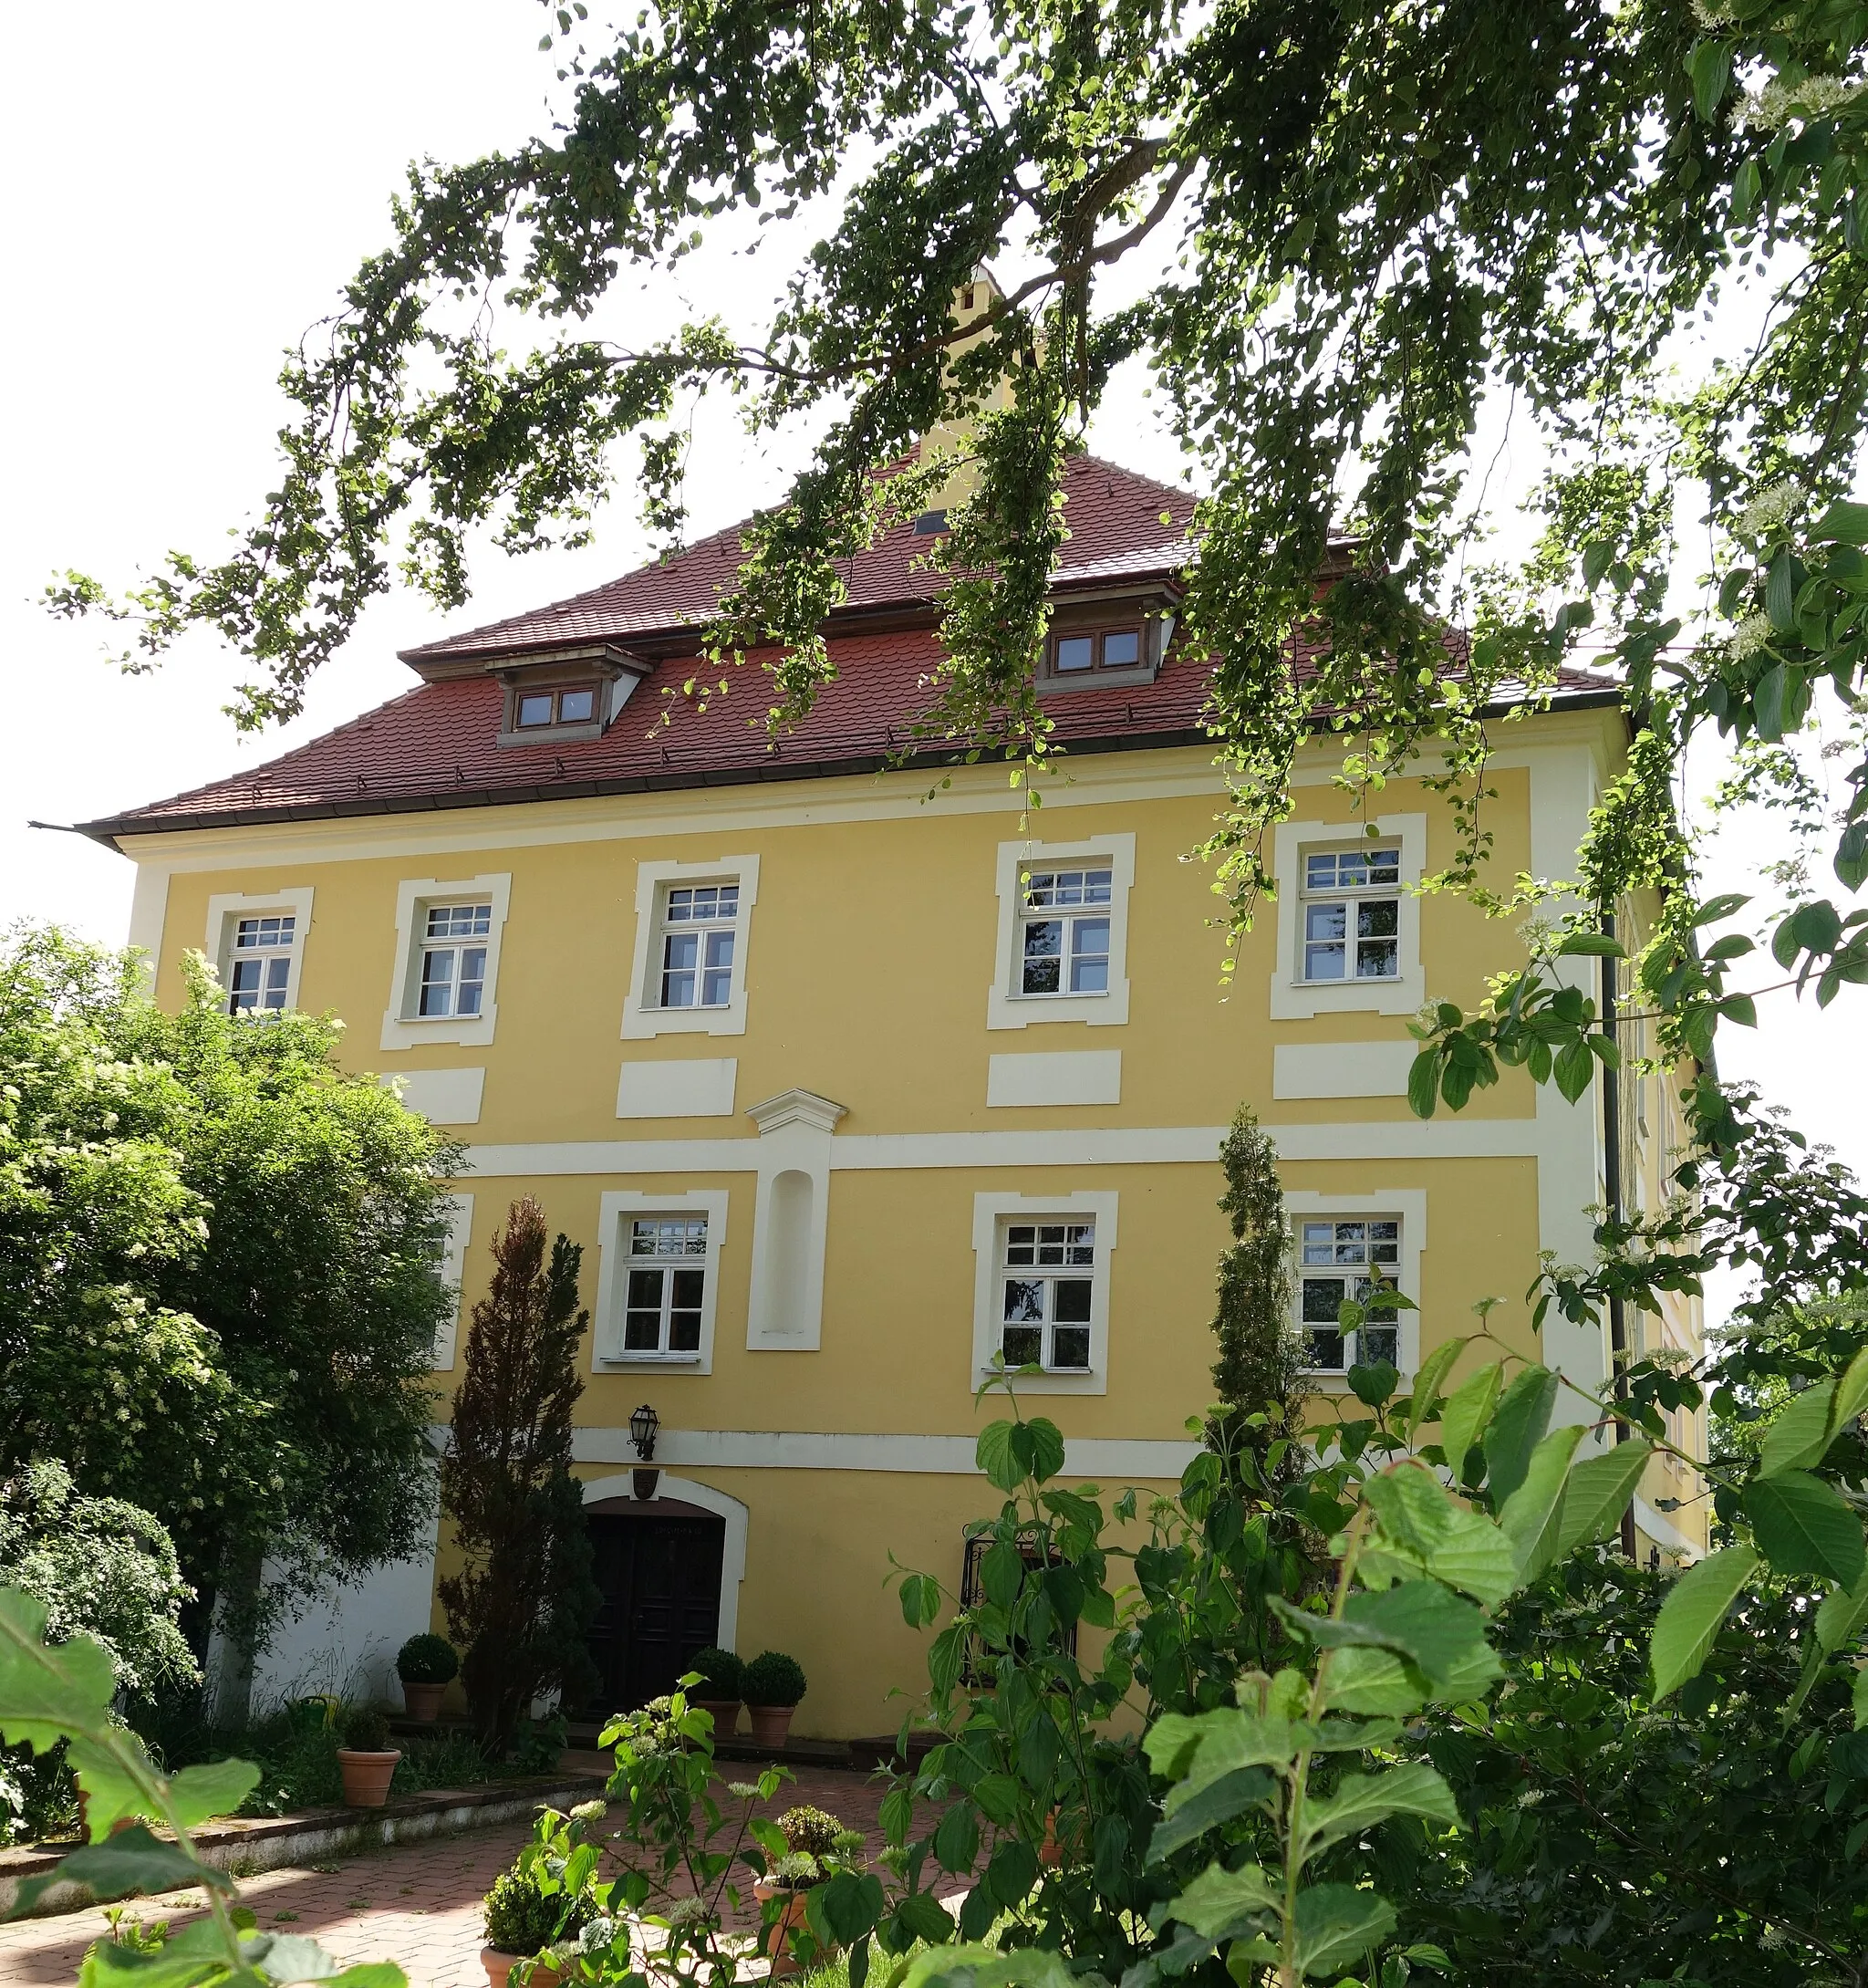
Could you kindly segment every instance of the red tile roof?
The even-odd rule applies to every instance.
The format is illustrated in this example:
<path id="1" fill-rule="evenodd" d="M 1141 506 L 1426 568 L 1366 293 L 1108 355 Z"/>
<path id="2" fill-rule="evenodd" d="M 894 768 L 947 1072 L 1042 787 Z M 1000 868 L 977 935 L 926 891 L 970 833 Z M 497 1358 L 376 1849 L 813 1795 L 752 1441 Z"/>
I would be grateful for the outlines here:
<path id="1" fill-rule="evenodd" d="M 720 594 L 733 585 L 742 559 L 744 520 L 661 563 L 642 567 L 602 588 L 514 618 L 400 652 L 410 663 L 504 655 L 545 646 L 606 640 L 626 645 L 629 638 L 698 626 L 711 613 Z M 1175 573 L 1186 564 L 1192 549 L 1187 532 L 1196 500 L 1188 494 L 1086 454 L 1070 460 L 1064 475 L 1066 539 L 1056 578 L 1060 587 Z M 929 601 L 946 578 L 920 564 L 937 541 L 916 533 L 910 521 L 893 528 L 870 549 L 844 563 L 849 610 Z"/>
<path id="2" fill-rule="evenodd" d="M 504 690 L 490 670 L 442 675 L 257 769 L 83 827 L 101 840 L 141 833 L 726 785 L 877 770 L 913 744 L 909 727 L 930 701 L 927 680 L 942 655 L 932 628 L 837 629 L 833 621 L 828 650 L 837 673 L 805 722 L 773 743 L 764 728 L 769 686 L 755 655 L 704 708 L 682 693 L 694 671 L 691 648 L 657 662 L 602 738 L 499 746 Z M 616 641 L 698 622 L 735 568 L 736 531 L 569 601 L 404 653 L 415 664 L 493 659 L 532 648 L 599 640 Z M 1071 465 L 1064 576 L 1162 578 L 1186 564 L 1190 496 L 1088 457 Z M 1150 685 L 1069 690 L 1048 701 L 1057 743 L 1079 753 L 1209 742 L 1203 721 L 1210 668 L 1202 659 L 1175 654 Z M 852 613 L 908 598 L 927 602 L 941 580 L 908 564 L 929 542 L 903 528 L 853 565 Z M 1562 676 L 1567 703 L 1613 697 L 1611 681 L 1574 670 Z M 930 746 L 917 764 L 950 761 L 954 749 Z"/>

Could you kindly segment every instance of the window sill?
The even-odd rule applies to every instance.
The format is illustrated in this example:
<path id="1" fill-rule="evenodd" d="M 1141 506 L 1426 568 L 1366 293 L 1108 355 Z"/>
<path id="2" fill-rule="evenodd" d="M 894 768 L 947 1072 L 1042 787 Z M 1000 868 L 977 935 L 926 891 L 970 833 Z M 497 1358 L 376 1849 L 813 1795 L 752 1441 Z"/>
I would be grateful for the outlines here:
<path id="1" fill-rule="evenodd" d="M 598 1355 L 596 1364 L 600 1369 L 612 1369 L 643 1367 L 670 1367 L 699 1368 L 703 1365 L 703 1355 L 698 1351 L 680 1353 L 628 1352 Z"/>
<path id="2" fill-rule="evenodd" d="M 1107 1389 L 1106 1375 L 1099 1369 L 1045 1369 L 1031 1376 L 1019 1376 L 1016 1370 L 985 1364 L 977 1369 L 975 1389 L 991 1380 L 1013 1375 L 1015 1387 L 1021 1394 L 1104 1394 Z"/>
<path id="3" fill-rule="evenodd" d="M 603 736 L 607 728 L 602 722 L 592 721 L 567 725 L 537 726 L 510 731 L 502 731 L 495 735 L 498 747 L 519 747 L 532 745 L 574 744 L 597 739 Z"/>

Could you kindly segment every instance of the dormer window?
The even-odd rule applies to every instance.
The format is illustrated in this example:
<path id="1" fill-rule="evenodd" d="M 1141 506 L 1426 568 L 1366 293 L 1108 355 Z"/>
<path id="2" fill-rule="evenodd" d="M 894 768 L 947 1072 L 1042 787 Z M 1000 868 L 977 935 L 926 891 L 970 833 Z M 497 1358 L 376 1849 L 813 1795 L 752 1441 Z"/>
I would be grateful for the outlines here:
<path id="1" fill-rule="evenodd" d="M 1109 670 L 1133 670 L 1140 665 L 1143 654 L 1143 630 L 1138 625 L 1090 631 L 1059 633 L 1052 638 L 1051 667 L 1055 674 L 1065 675 Z"/>
<path id="2" fill-rule="evenodd" d="M 517 692 L 514 699 L 514 729 L 525 731 L 593 723 L 597 713 L 597 693 L 596 686 L 588 684 Z"/>

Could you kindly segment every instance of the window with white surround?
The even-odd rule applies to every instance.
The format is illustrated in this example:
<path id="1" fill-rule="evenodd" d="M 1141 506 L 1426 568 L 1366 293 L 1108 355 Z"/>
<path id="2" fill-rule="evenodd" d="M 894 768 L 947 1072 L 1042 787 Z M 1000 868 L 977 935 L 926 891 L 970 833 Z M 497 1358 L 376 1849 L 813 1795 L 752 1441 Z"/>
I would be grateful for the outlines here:
<path id="1" fill-rule="evenodd" d="M 234 926 L 226 986 L 229 1014 L 283 1011 L 286 1006 L 296 941 L 296 918 L 289 912 L 239 918 Z"/>
<path id="2" fill-rule="evenodd" d="M 597 1363 L 600 1369 L 655 1365 L 700 1373 L 711 1373 L 721 1251 L 726 1233 L 729 1196 L 722 1189 L 657 1196 L 637 1192 L 605 1193 L 601 1199 L 599 1223 L 600 1261 L 597 1306 Z"/>
<path id="3" fill-rule="evenodd" d="M 1398 978 L 1400 848 L 1394 844 L 1302 852 L 1303 942 L 1302 976 L 1308 982 Z"/>
<path id="4" fill-rule="evenodd" d="M 1020 995 L 1030 997 L 1085 994 L 1106 995 L 1109 990 L 1110 907 L 1112 897 L 1112 871 L 1109 866 L 1090 864 L 1080 868 L 1024 869 L 1021 875 Z"/>
<path id="5" fill-rule="evenodd" d="M 706 1281 L 707 1219 L 703 1213 L 636 1216 L 630 1223 L 622 1349 L 628 1354 L 699 1354 Z"/>
<path id="6" fill-rule="evenodd" d="M 1278 961 L 1271 977 L 1270 1013 L 1274 1020 L 1358 1010 L 1388 1015 L 1413 1014 L 1427 997 L 1419 940 L 1420 901 L 1411 888 L 1425 872 L 1426 816 L 1398 815 L 1380 817 L 1370 832 L 1357 823 L 1286 822 L 1276 829 L 1273 865 L 1277 886 Z"/>
<path id="7" fill-rule="evenodd" d="M 1116 1195 L 1112 1192 L 1084 1192 L 1047 1198 L 987 1192 L 975 1195 L 974 1242 L 978 1269 L 974 1348 L 975 1380 L 995 1368 L 1038 1369 L 1019 1383 L 1022 1391 L 1105 1393 L 1110 1262 L 1116 1242 Z"/>
<path id="8" fill-rule="evenodd" d="M 1095 1221 L 1020 1222 L 1007 1219 L 1001 1222 L 1001 1349 L 1007 1368 L 1035 1366 L 1053 1372 L 1086 1372 L 1090 1364 L 1090 1322 L 1095 1256 Z"/>
<path id="9" fill-rule="evenodd" d="M 301 960 L 311 919 L 312 890 L 290 889 L 269 895 L 224 894 L 210 897 L 204 950 L 219 976 L 228 1014 L 259 1016 L 297 1007 Z"/>
<path id="10" fill-rule="evenodd" d="M 427 907 L 417 1013 L 423 1018 L 480 1015 L 485 994 L 492 914 L 490 902 Z"/>
<path id="11" fill-rule="evenodd" d="M 510 874 L 498 874 L 460 880 L 409 880 L 398 889 L 396 958 L 389 1004 L 385 1015 L 381 1042 L 383 1048 L 406 1048 L 436 1042 L 482 1046 L 493 1043 L 496 1020 L 496 985 L 503 934 L 510 902 Z"/>
<path id="12" fill-rule="evenodd" d="M 1128 900 L 1135 871 L 1135 836 L 1126 832 L 1080 844 L 1004 843 L 999 847 L 999 976 L 989 995 L 988 1027 L 1014 1029 L 1053 1021 L 1118 1025 L 1128 1021 L 1128 984 L 1126 968 Z"/>
<path id="13" fill-rule="evenodd" d="M 742 855 L 702 863 L 646 862 L 638 864 L 636 939 L 630 984 L 626 995 L 621 1034 L 626 1040 L 669 1033 L 744 1034 L 746 1009 L 746 963 L 752 910 L 757 898 L 758 858 Z"/>
<path id="14" fill-rule="evenodd" d="M 1399 1307 L 1383 1307 L 1381 1293 L 1398 1289 L 1401 1222 L 1398 1218 L 1324 1218 L 1301 1220 L 1298 1225 L 1300 1316 L 1305 1339 L 1306 1367 L 1313 1371 L 1342 1372 L 1354 1365 L 1372 1365 L 1384 1360 L 1399 1367 Z M 1369 1315 L 1359 1327 L 1345 1333 L 1341 1326 L 1341 1310 L 1345 1302 L 1366 1307 Z"/>
<path id="15" fill-rule="evenodd" d="M 1418 1303 L 1420 1267 L 1427 1222 L 1425 1192 L 1417 1189 L 1396 1189 L 1368 1196 L 1333 1196 L 1309 1192 L 1288 1193 L 1285 1205 L 1292 1223 L 1296 1291 L 1294 1327 L 1302 1345 L 1305 1371 L 1319 1377 L 1346 1377 L 1349 1368 L 1386 1360 L 1406 1375 L 1417 1368 L 1419 1357 L 1419 1313 L 1412 1307 L 1382 1305 L 1384 1289 Z M 1339 1314 L 1346 1302 L 1367 1308 L 1362 1325 L 1344 1330 Z"/>
<path id="16" fill-rule="evenodd" d="M 732 999 L 739 910 L 739 885 L 732 881 L 704 885 L 669 885 L 663 890 L 659 945 L 660 955 L 659 1005 L 665 1008 L 726 1007 Z"/>

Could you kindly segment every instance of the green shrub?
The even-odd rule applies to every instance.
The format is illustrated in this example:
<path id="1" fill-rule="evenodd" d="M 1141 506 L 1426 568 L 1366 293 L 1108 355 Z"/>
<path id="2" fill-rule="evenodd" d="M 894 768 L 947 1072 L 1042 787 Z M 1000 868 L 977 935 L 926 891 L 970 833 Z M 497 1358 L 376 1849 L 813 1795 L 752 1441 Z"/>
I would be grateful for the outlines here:
<path id="1" fill-rule="evenodd" d="M 346 1706 L 338 1715 L 337 1729 L 341 1743 L 347 1750 L 361 1752 L 382 1752 L 389 1749 L 389 1730 L 386 1714 L 378 1706 Z"/>
<path id="2" fill-rule="evenodd" d="M 487 1944 L 503 1952 L 534 1956 L 564 1935 L 576 1932 L 590 1915 L 587 1900 L 560 1889 L 548 1892 L 544 1889 L 543 1874 L 536 1863 L 523 1856 L 521 1861 L 496 1879 L 483 1901 Z"/>
<path id="3" fill-rule="evenodd" d="M 845 1826 L 832 1815 L 815 1806 L 802 1806 L 788 1810 L 779 1816 L 778 1825 L 791 1851 L 823 1856 L 836 1847 L 839 1837 L 846 1833 Z"/>
<path id="4" fill-rule="evenodd" d="M 459 1673 L 460 1659 L 451 1643 L 438 1634 L 424 1632 L 409 1638 L 397 1655 L 396 1665 L 398 1676 L 404 1683 L 447 1684 Z"/>
<path id="5" fill-rule="evenodd" d="M 748 1706 L 792 1707 L 800 1702 L 806 1691 L 806 1677 L 797 1660 L 783 1652 L 764 1650 L 745 1664 L 742 1675 L 742 1693 Z"/>
<path id="6" fill-rule="evenodd" d="M 736 1700 L 742 1692 L 743 1666 L 735 1653 L 715 1647 L 708 1647 L 697 1652 L 685 1668 L 700 1674 L 700 1682 L 695 1689 L 695 1696 L 720 1701 Z"/>

